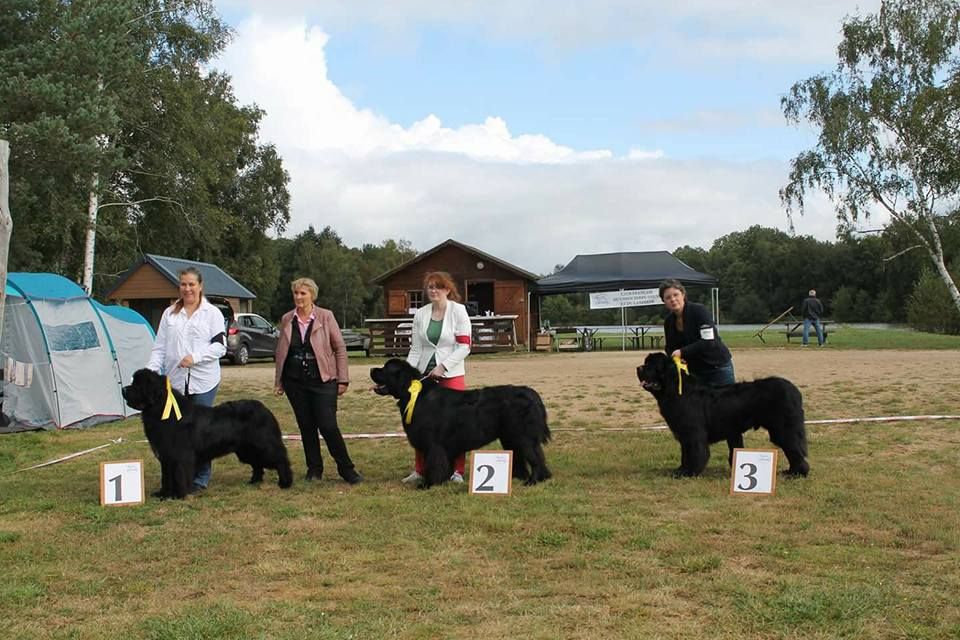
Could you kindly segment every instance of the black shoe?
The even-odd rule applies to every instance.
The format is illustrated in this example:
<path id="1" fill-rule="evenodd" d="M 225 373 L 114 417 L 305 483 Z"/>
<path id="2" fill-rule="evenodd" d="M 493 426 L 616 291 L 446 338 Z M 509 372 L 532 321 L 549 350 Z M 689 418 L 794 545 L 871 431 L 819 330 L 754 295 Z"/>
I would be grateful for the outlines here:
<path id="1" fill-rule="evenodd" d="M 306 481 L 321 481 L 323 472 L 322 469 L 308 469 L 305 478 Z"/>
<path id="2" fill-rule="evenodd" d="M 197 494 L 201 494 L 208 488 L 198 484 L 193 484 L 188 492 L 188 494 L 192 495 Z"/>
<path id="3" fill-rule="evenodd" d="M 358 472 L 353 470 L 342 475 L 343 480 L 349 484 L 354 485 L 358 484 L 363 482 L 363 476 Z"/>

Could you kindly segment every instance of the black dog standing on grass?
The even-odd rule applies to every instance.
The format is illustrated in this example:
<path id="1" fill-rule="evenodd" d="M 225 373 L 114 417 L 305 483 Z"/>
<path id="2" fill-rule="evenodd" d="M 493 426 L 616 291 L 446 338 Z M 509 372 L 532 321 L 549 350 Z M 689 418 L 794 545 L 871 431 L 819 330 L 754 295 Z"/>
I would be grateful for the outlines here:
<path id="1" fill-rule="evenodd" d="M 545 408 L 538 392 L 526 386 L 501 385 L 463 391 L 446 389 L 429 379 L 420 381 L 421 372 L 403 360 L 394 358 L 387 361 L 383 367 L 371 369 L 370 374 L 378 394 L 396 397 L 407 438 L 412 447 L 426 454 L 426 471 L 423 486 L 427 487 L 448 481 L 453 471 L 453 460 L 460 454 L 480 448 L 498 438 L 504 449 L 513 451 L 513 477 L 524 480 L 526 485 L 533 485 L 551 477 L 542 447 L 551 438 Z M 416 394 L 411 408 L 412 383 Z"/>
<path id="2" fill-rule="evenodd" d="M 732 463 L 733 449 L 743 447 L 743 432 L 761 427 L 768 430 L 771 442 L 781 448 L 789 461 L 787 475 L 808 476 L 809 470 L 802 395 L 794 384 L 784 378 L 772 377 L 720 387 L 701 386 L 691 377 L 680 372 L 673 360 L 663 353 L 650 353 L 637 371 L 641 385 L 653 395 L 673 435 L 681 443 L 681 465 L 674 473 L 678 476 L 696 476 L 701 474 L 709 460 L 709 444 L 725 440 L 729 448 L 728 462 Z"/>
<path id="3" fill-rule="evenodd" d="M 255 400 L 229 401 L 212 408 L 194 404 L 180 393 L 169 388 L 166 377 L 148 369 L 142 369 L 134 373 L 132 384 L 122 389 L 123 396 L 129 406 L 140 411 L 146 437 L 161 466 L 161 489 L 153 494 L 157 497 L 183 499 L 189 492 L 196 464 L 235 452 L 240 461 L 251 466 L 253 470 L 250 484 L 262 482 L 265 467 L 277 470 L 281 489 L 292 486 L 292 471 L 277 420 L 266 406 Z"/>

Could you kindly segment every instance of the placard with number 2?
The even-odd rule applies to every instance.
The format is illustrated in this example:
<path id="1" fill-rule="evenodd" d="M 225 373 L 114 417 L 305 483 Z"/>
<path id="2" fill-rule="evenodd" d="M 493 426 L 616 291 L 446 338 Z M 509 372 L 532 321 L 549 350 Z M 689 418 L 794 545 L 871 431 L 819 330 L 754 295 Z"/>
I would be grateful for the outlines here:
<path id="1" fill-rule="evenodd" d="M 473 452 L 470 479 L 470 494 L 510 495 L 512 488 L 512 451 L 503 451 L 484 450 Z"/>

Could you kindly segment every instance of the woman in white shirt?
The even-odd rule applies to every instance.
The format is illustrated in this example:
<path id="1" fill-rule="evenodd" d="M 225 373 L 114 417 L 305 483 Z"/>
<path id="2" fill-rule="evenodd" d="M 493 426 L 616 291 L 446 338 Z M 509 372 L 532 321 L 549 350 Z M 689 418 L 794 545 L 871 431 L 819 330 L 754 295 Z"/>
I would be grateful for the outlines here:
<path id="1" fill-rule="evenodd" d="M 470 352 L 472 329 L 469 316 L 464 305 L 459 302 L 460 296 L 453 278 L 446 272 L 429 272 L 424 279 L 424 288 L 430 303 L 418 309 L 414 317 L 410 350 L 407 357 L 409 363 L 444 387 L 460 391 L 465 390 L 465 373 L 464 360 Z M 425 466 L 424 452 L 417 450 L 415 456 L 415 470 L 402 480 L 407 483 L 419 483 L 423 477 Z M 465 453 L 454 460 L 454 472 L 450 480 L 462 483 L 465 466 Z"/>
<path id="2" fill-rule="evenodd" d="M 226 338 L 224 317 L 221 311 L 208 302 L 203 295 L 202 273 L 194 267 L 188 267 L 179 272 L 179 299 L 163 312 L 147 368 L 166 376 L 174 388 L 188 396 L 193 403 L 204 406 L 213 406 L 221 378 L 219 359 L 226 354 Z M 212 465 L 208 462 L 198 464 L 195 474 L 192 492 L 202 491 L 207 488 L 212 472 Z"/>

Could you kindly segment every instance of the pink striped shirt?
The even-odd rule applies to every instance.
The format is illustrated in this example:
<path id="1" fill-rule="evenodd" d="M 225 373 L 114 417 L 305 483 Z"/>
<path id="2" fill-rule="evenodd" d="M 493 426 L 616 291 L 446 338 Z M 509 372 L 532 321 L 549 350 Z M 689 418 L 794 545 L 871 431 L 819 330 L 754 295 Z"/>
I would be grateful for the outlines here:
<path id="1" fill-rule="evenodd" d="M 302 343 L 306 343 L 307 338 L 306 336 L 306 332 L 310 322 L 316 320 L 316 308 L 314 307 L 306 321 L 302 321 L 298 313 L 293 314 L 296 319 L 300 334 Z"/>

